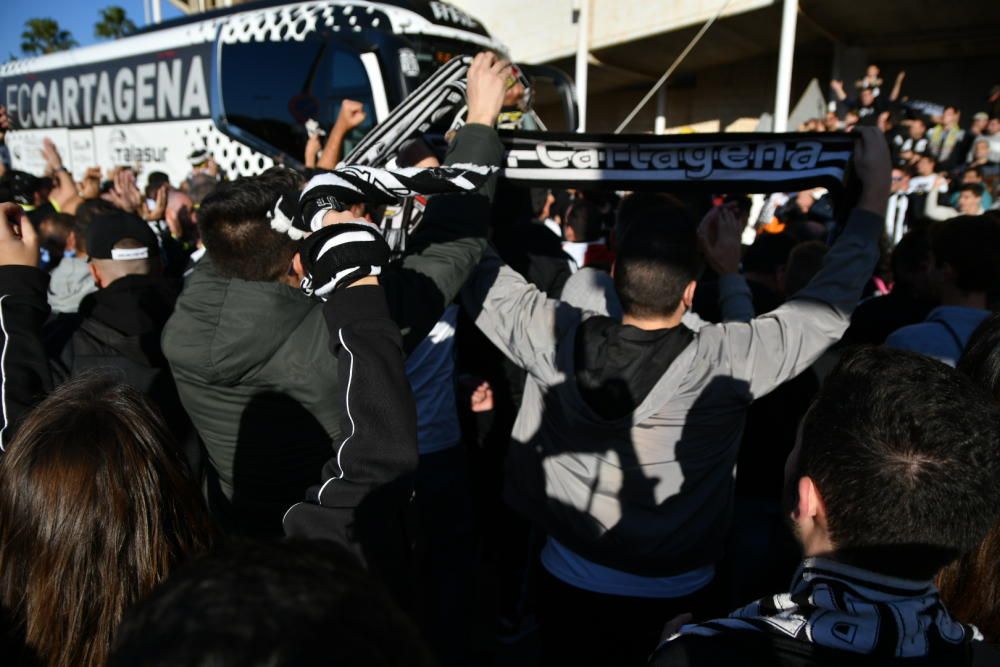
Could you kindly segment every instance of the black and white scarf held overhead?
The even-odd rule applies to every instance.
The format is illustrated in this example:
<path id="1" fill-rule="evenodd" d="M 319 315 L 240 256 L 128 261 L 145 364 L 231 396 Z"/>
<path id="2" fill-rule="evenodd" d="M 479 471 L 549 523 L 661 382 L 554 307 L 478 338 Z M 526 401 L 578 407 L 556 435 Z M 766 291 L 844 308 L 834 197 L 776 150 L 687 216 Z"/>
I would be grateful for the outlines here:
<path id="1" fill-rule="evenodd" d="M 405 198 L 420 195 L 471 192 L 478 190 L 497 169 L 489 166 L 469 164 L 456 164 L 447 167 L 423 168 L 414 167 L 389 169 L 361 166 L 347 166 L 315 176 L 309 181 L 300 195 L 291 192 L 280 195 L 270 216 L 270 224 L 272 228 L 297 240 L 321 228 L 324 215 L 329 211 L 344 211 L 357 204 L 381 205 L 395 203 Z"/>

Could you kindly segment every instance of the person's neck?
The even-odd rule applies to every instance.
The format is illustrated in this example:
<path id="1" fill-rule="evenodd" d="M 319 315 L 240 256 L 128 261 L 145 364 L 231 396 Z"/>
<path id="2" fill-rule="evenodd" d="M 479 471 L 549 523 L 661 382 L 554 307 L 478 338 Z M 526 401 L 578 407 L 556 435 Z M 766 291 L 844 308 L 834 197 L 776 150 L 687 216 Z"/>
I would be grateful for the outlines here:
<path id="1" fill-rule="evenodd" d="M 684 313 L 686 309 L 682 306 L 670 316 L 662 317 L 641 317 L 628 314 L 623 314 L 622 321 L 622 325 L 632 326 L 641 330 L 650 331 L 673 328 L 681 324 Z"/>
<path id="2" fill-rule="evenodd" d="M 985 292 L 976 291 L 970 292 L 965 292 L 954 287 L 944 289 L 941 298 L 941 306 L 955 306 L 985 310 L 987 305 L 987 297 Z"/>

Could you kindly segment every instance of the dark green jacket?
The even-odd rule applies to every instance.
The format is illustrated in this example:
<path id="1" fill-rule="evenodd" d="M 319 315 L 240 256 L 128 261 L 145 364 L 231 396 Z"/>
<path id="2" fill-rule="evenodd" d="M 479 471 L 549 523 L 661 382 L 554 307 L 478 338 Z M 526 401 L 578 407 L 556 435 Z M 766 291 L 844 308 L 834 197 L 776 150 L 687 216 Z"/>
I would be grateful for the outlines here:
<path id="1" fill-rule="evenodd" d="M 249 535 L 280 535 L 283 512 L 302 498 L 303 490 L 317 482 L 332 448 L 342 440 L 340 422 L 341 404 L 336 360 L 331 353 L 321 303 L 286 285 L 225 278 L 214 269 L 210 249 L 189 278 L 163 334 L 162 347 L 173 371 L 180 397 L 204 443 L 208 457 L 207 494 L 214 513 L 230 531 Z M 391 314 L 403 332 L 405 349 L 412 349 L 425 337 L 477 264 L 486 245 L 491 191 L 483 194 L 433 196 L 429 200 L 420 229 L 410 240 L 406 257 L 385 269 L 381 277 Z M 460 129 L 446 162 L 499 165 L 504 151 L 494 130 L 479 124 Z M 415 470 L 417 451 L 397 471 L 384 471 L 392 479 Z"/>

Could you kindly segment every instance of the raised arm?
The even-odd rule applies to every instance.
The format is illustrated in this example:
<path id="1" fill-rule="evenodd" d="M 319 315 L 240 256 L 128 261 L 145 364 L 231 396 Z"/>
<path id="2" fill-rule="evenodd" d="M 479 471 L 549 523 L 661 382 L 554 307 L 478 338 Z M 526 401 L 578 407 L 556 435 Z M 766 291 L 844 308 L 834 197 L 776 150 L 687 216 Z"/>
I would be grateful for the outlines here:
<path id="1" fill-rule="evenodd" d="M 926 196 L 924 214 L 928 218 L 938 221 L 950 219 L 959 215 L 958 211 L 952 207 L 940 205 L 938 200 L 940 192 L 946 182 L 944 177 L 939 174 L 936 179 L 932 187 Z"/>
<path id="2" fill-rule="evenodd" d="M 348 99 L 344 99 L 341 104 L 337 119 L 330 132 L 327 142 L 314 166 L 321 169 L 332 170 L 340 160 L 342 153 L 344 139 L 349 132 L 363 123 L 366 117 L 362 102 Z"/>
<path id="3" fill-rule="evenodd" d="M 895 80 L 894 85 L 888 99 L 892 102 L 896 102 L 898 100 L 901 93 L 903 82 L 905 78 L 905 71 L 900 71 Z"/>
<path id="4" fill-rule="evenodd" d="M 805 288 L 786 304 L 745 324 L 731 323 L 703 330 L 699 344 L 720 349 L 703 351 L 721 359 L 736 379 L 745 381 L 751 399 L 760 397 L 808 368 L 822 353 L 842 336 L 879 256 L 878 240 L 882 232 L 884 203 L 888 196 L 891 170 L 888 148 L 880 132 L 875 128 L 862 128 L 859 132 L 859 146 L 855 158 L 856 171 L 863 184 L 860 201 L 852 212 L 842 233 L 825 258 L 821 269 Z"/>
<path id="5" fill-rule="evenodd" d="M 567 304 L 552 299 L 503 262 L 493 250 L 489 248 L 462 292 L 462 303 L 478 327 L 499 350 L 518 366 L 534 376 L 540 383 L 551 385 L 562 380 L 556 364 L 556 349 L 558 342 L 583 316 L 580 310 Z"/>
<path id="6" fill-rule="evenodd" d="M 338 359 L 340 385 L 343 389 L 342 441 L 333 444 L 332 456 L 323 467 L 321 483 L 307 489 L 305 501 L 290 508 L 283 521 L 287 535 L 332 539 L 359 551 L 365 559 L 381 559 L 373 550 L 379 533 L 393 517 L 401 516 L 412 491 L 411 477 L 417 466 L 416 413 L 413 397 L 405 374 L 400 331 L 389 315 L 383 291 L 375 277 L 389 250 L 375 227 L 349 223 L 328 227 L 310 237 L 303 249 L 303 263 L 318 291 L 328 297 L 323 309 L 330 335 L 330 350 Z"/>
<path id="7" fill-rule="evenodd" d="M 41 338 L 41 328 L 49 312 L 47 301 L 48 274 L 37 268 L 39 257 L 39 243 L 33 227 L 17 206 L 12 204 L 0 204 L 0 449 L 5 449 L 12 439 L 20 419 L 51 390 L 52 383 Z M 15 233 L 15 224 L 20 229 Z"/>
<path id="8" fill-rule="evenodd" d="M 402 261 L 387 268 L 382 278 L 390 313 L 403 332 L 405 350 L 411 350 L 420 343 L 455 297 L 479 261 L 486 246 L 494 183 L 492 177 L 489 184 L 476 194 L 438 195 L 429 198 L 420 228 L 409 240 L 407 253 Z M 500 167 L 504 148 L 492 126 L 500 110 L 507 81 L 508 64 L 488 52 L 476 56 L 469 70 L 467 124 L 459 130 L 446 158 L 445 165 L 471 164 Z"/>

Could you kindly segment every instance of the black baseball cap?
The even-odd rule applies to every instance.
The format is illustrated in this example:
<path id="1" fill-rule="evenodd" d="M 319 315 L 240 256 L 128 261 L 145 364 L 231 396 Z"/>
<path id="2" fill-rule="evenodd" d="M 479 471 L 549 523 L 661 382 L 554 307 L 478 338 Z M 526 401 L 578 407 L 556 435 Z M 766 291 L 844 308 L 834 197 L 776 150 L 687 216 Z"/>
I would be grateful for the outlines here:
<path id="1" fill-rule="evenodd" d="M 95 217 L 86 232 L 87 254 L 94 259 L 131 260 L 158 257 L 159 249 L 157 238 L 146 222 L 137 216 L 120 210 L 102 213 Z M 135 248 L 121 248 L 117 249 L 113 247 L 125 238 L 137 240 L 142 246 Z"/>

